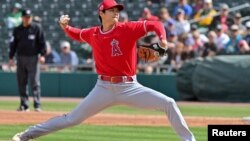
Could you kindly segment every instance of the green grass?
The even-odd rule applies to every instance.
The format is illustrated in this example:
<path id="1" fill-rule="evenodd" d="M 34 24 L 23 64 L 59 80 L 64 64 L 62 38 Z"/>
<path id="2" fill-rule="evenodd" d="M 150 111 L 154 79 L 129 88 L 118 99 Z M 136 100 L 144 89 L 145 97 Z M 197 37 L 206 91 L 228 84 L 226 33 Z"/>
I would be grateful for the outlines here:
<path id="1" fill-rule="evenodd" d="M 250 107 L 236 106 L 237 105 L 232 106 L 216 105 L 207 105 L 197 106 L 191 105 L 193 106 L 187 105 L 189 106 L 181 106 L 180 108 L 183 114 L 183 115 L 194 116 L 202 116 L 219 117 L 241 117 L 250 116 L 250 111 L 249 109 Z"/>
<path id="2" fill-rule="evenodd" d="M 77 104 L 76 102 L 50 102 L 44 101 L 46 102 L 42 102 L 42 108 L 47 111 L 69 111 L 73 109 Z M 16 110 L 19 105 L 19 102 L 17 101 L 0 101 L 0 109 L 12 110 Z M 34 107 L 31 105 L 34 103 L 30 102 L 30 108 Z"/>
<path id="3" fill-rule="evenodd" d="M 194 105 L 180 105 L 181 112 L 182 112 L 184 116 L 197 116 L 224 117 L 241 117 L 250 116 L 250 113 L 249 106 L 239 106 L 235 105 L 231 106 L 225 105 L 198 105 L 200 106 Z M 130 114 L 135 114 L 156 115 L 161 115 L 164 113 L 160 112 L 151 110 L 144 110 L 133 108 L 132 108 L 125 106 L 113 106 L 103 111 L 103 113 L 109 113 Z M 43 110 L 48 111 L 60 111 L 67 112 L 73 109 L 77 104 L 76 102 L 50 102 L 44 101 L 46 102 L 42 102 L 43 106 Z M 0 109 L 11 110 L 15 110 L 18 106 L 19 102 L 17 101 L 0 101 Z"/>
<path id="4" fill-rule="evenodd" d="M 169 127 L 159 127 L 137 126 L 103 126 L 83 125 L 65 129 L 60 131 L 40 138 L 34 141 L 167 141 L 165 140 L 172 141 L 178 141 L 180 140 L 175 132 Z M 23 125 L 10 125 L 6 126 L 0 125 L 0 141 L 10 140 L 12 136 L 16 133 L 26 129 L 29 126 Z M 195 136 L 198 141 L 207 141 L 207 127 L 196 127 L 191 129 Z"/>

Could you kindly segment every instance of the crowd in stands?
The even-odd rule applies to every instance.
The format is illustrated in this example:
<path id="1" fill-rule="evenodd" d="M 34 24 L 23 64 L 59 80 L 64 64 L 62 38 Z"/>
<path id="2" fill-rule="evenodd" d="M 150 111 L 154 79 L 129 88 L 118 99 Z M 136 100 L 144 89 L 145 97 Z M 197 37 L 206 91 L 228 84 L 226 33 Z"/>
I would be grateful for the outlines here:
<path id="1" fill-rule="evenodd" d="M 221 4 L 219 8 L 215 9 L 213 5 L 213 0 L 145 0 L 146 6 L 141 12 L 141 16 L 136 20 L 148 20 L 161 21 L 165 27 L 168 42 L 169 52 L 168 56 L 162 57 L 159 61 L 152 63 L 138 61 L 139 71 L 142 71 L 146 73 L 151 73 L 156 71 L 155 67 L 160 65 L 169 67 L 163 68 L 159 71 L 168 72 L 176 72 L 182 65 L 182 64 L 191 59 L 199 57 L 205 57 L 209 56 L 233 54 L 250 54 L 250 20 L 243 21 L 240 11 L 235 11 L 231 12 L 229 6 L 226 4 Z M 68 41 L 61 41 L 60 47 L 52 47 L 48 41 L 47 46 L 46 64 L 59 64 L 67 66 L 76 66 L 79 64 L 93 64 L 91 49 L 86 43 L 81 46 L 84 55 L 80 56 L 76 52 L 71 49 L 71 43 Z M 20 24 L 20 16 L 21 18 L 20 10 L 22 7 L 20 4 L 16 3 L 10 14 L 8 14 L 4 20 L 7 28 L 11 30 L 14 27 Z M 148 44 L 157 42 L 157 36 L 153 33 L 151 33 L 140 40 L 138 44 Z M 130 18 L 126 11 L 120 13 L 120 22 L 125 22 L 130 21 Z M 174 9 L 170 12 L 166 5 L 172 2 L 176 2 L 178 3 Z M 152 8 L 151 4 L 158 4 L 162 7 L 156 10 Z M 39 23 L 42 19 L 36 16 L 34 20 Z M 67 67 L 68 70 L 71 67 Z M 65 69 L 64 67 L 59 69 Z"/>
<path id="2" fill-rule="evenodd" d="M 230 9 L 228 5 L 223 2 L 220 6 L 218 10 L 214 9 L 212 0 L 196 0 L 191 3 L 186 0 L 178 0 L 178 4 L 174 9 L 173 13 L 169 13 L 169 11 L 165 6 L 159 9 L 158 15 L 153 15 L 148 8 L 144 9 L 142 16 L 139 20 L 160 20 L 164 25 L 166 31 L 167 37 L 169 44 L 169 48 L 170 52 L 167 58 L 163 58 L 159 62 L 153 63 L 150 65 L 145 65 L 144 72 L 148 73 L 152 73 L 156 65 L 168 65 L 169 67 L 163 71 L 167 72 L 171 72 L 176 71 L 180 68 L 182 64 L 191 59 L 196 58 L 203 58 L 209 56 L 211 57 L 217 55 L 250 54 L 250 41 L 250 21 L 243 22 L 241 13 L 238 11 L 230 13 Z M 143 39 L 145 43 L 155 42 L 157 37 L 150 35 L 151 39 L 145 38 Z"/>

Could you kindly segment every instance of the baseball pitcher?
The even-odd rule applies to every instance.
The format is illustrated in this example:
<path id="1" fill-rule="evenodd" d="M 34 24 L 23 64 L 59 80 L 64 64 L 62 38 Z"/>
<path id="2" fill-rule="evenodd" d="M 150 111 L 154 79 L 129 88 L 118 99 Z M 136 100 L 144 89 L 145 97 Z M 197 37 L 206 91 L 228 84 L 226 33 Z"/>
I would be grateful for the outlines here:
<path id="1" fill-rule="evenodd" d="M 101 22 L 101 26 L 99 26 L 83 29 L 75 28 L 69 25 L 70 17 L 67 15 L 62 15 L 59 21 L 60 26 L 71 39 L 81 42 L 86 42 L 92 46 L 94 59 L 96 63 L 96 69 L 98 76 L 96 85 L 86 98 L 81 101 L 81 102 L 74 110 L 67 114 L 53 118 L 43 123 L 30 127 L 25 131 L 17 134 L 13 137 L 12 141 L 26 141 L 69 127 L 80 124 L 83 121 L 110 106 L 119 104 L 148 109 L 156 109 L 165 112 L 172 126 L 182 141 L 195 141 L 195 138 L 189 129 L 175 101 L 171 98 L 161 93 L 141 85 L 137 82 L 136 75 L 136 64 L 137 60 L 136 45 L 137 40 L 148 32 L 153 31 L 159 36 L 159 44 L 150 46 L 153 48 L 157 47 L 166 48 L 167 44 L 165 32 L 162 24 L 157 21 L 143 21 L 119 23 L 119 12 L 124 9 L 123 5 L 118 4 L 113 0 L 103 0 L 98 7 L 99 18 Z"/>

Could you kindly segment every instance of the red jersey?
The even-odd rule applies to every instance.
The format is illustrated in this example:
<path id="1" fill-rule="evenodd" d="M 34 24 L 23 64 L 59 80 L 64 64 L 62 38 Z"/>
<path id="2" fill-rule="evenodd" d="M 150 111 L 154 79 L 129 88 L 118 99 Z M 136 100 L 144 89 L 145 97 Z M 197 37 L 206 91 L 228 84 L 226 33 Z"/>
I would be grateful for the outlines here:
<path id="1" fill-rule="evenodd" d="M 136 48 L 136 41 L 143 36 L 149 31 L 155 31 L 160 38 L 161 39 L 166 39 L 164 28 L 161 22 L 154 21 L 137 21 L 139 22 L 134 22 L 116 23 L 110 31 L 104 32 L 102 31 L 100 26 L 93 27 L 85 29 L 78 29 L 73 27 L 67 26 L 65 29 L 65 31 L 69 37 L 80 42 L 87 42 L 91 46 L 93 51 L 93 55 L 95 62 L 97 74 L 101 75 L 112 76 L 132 76 L 136 74 L 137 57 Z"/>

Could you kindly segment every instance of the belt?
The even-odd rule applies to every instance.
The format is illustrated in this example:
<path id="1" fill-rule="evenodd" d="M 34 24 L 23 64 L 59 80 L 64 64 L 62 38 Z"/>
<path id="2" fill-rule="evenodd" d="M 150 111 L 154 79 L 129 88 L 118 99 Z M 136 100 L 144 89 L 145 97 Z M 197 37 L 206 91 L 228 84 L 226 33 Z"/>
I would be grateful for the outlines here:
<path id="1" fill-rule="evenodd" d="M 105 76 L 101 75 L 100 78 L 101 80 L 106 81 L 113 83 L 130 82 L 133 82 L 133 78 L 130 76 Z"/>

